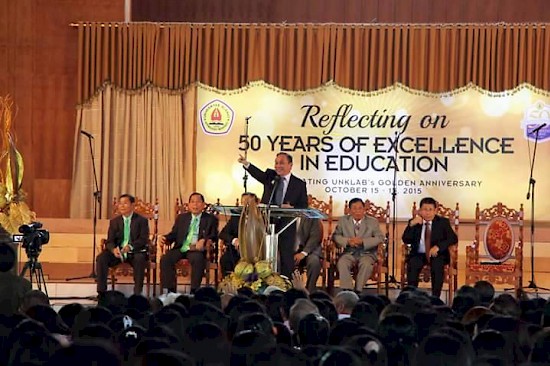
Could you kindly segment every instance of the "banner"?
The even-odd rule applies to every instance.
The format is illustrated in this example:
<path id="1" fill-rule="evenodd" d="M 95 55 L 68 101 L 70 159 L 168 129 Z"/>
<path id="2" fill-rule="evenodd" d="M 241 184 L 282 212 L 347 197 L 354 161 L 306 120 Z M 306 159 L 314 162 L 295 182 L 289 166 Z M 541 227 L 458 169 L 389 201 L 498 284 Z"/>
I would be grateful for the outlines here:
<path id="1" fill-rule="evenodd" d="M 432 94 L 411 90 L 399 85 L 375 92 L 365 93 L 344 89 L 333 84 L 303 92 L 287 92 L 259 82 L 237 91 L 221 91 L 201 86 L 198 91 L 197 162 L 196 186 L 211 201 L 218 199 L 224 204 L 233 204 L 244 190 L 243 177 L 245 172 L 236 159 L 246 152 L 248 161 L 263 169 L 273 167 L 277 152 L 288 152 L 293 158 L 292 173 L 306 181 L 308 192 L 318 199 L 328 201 L 330 195 L 334 201 L 334 215 L 342 215 L 345 201 L 357 197 L 370 200 L 383 207 L 388 200 L 396 209 L 396 216 L 401 219 L 410 218 L 412 204 L 429 195 L 450 208 L 460 203 L 460 218 L 473 219 L 477 202 L 482 209 L 501 201 L 512 209 L 524 205 L 526 219 L 530 219 L 531 202 L 526 198 L 536 135 L 538 139 L 533 177 L 536 181 L 535 220 L 550 220 L 550 142 L 550 95 L 526 85 L 503 93 L 490 93 L 472 86 L 442 94 Z M 261 195 L 264 187 L 249 176 L 246 189 Z"/>

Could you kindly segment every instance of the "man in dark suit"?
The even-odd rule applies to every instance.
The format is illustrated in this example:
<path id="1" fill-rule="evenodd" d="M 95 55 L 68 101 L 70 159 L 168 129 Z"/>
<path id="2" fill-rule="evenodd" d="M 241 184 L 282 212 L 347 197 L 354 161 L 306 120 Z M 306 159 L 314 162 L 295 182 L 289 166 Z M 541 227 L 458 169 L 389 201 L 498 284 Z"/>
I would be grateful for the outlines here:
<path id="1" fill-rule="evenodd" d="M 216 217 L 204 211 L 205 205 L 204 197 L 201 193 L 195 192 L 190 195 L 188 205 L 189 211 L 177 216 L 171 231 L 167 234 L 159 237 L 160 245 L 170 244 L 174 243 L 173 248 L 167 251 L 161 258 L 160 263 L 162 287 L 169 292 L 177 292 L 177 282 L 175 265 L 181 259 L 188 259 L 191 266 L 191 292 L 193 293 L 199 288 L 207 266 L 206 259 L 206 245 L 208 241 L 216 244 L 218 236 L 218 221 Z"/>
<path id="2" fill-rule="evenodd" d="M 420 202 L 420 208 L 417 215 L 409 221 L 402 237 L 403 243 L 411 245 L 411 249 L 407 259 L 407 274 L 408 284 L 414 286 L 418 286 L 418 277 L 424 265 L 430 264 L 432 284 L 432 295 L 440 298 L 444 277 L 444 265 L 449 263 L 450 259 L 450 255 L 448 249 L 449 246 L 457 243 L 458 239 L 447 218 L 436 215 L 437 202 L 431 197 L 425 197 Z"/>
<path id="3" fill-rule="evenodd" d="M 227 275 L 233 271 L 237 263 L 240 259 L 239 246 L 239 228 L 240 216 L 231 216 L 219 235 L 220 239 L 224 240 L 225 250 L 220 259 L 220 264 L 223 276 Z M 252 200 L 257 201 L 258 199 L 254 193 L 246 192 L 241 195 L 241 205 L 244 206 Z"/>
<path id="4" fill-rule="evenodd" d="M 99 294 L 105 292 L 107 288 L 107 283 L 108 269 L 124 261 L 128 262 L 133 267 L 134 279 L 134 294 L 141 294 L 142 292 L 147 260 L 147 249 L 149 237 L 149 229 L 148 220 L 144 217 L 134 212 L 135 206 L 135 197 L 128 194 L 122 194 L 118 200 L 118 212 L 121 214 L 110 220 L 105 250 L 97 256 L 96 260 L 97 274 L 97 290 Z"/>
<path id="5" fill-rule="evenodd" d="M 241 155 L 238 160 L 250 174 L 254 178 L 264 185 L 264 189 L 261 202 L 265 204 L 271 203 L 279 206 L 283 208 L 307 208 L 308 202 L 306 183 L 301 179 L 291 174 L 293 164 L 292 155 L 282 152 L 276 155 L 275 164 L 275 169 L 268 169 L 262 171 L 254 165 L 250 163 Z M 281 266 L 280 274 L 290 277 L 294 267 L 294 246 L 296 234 L 296 230 L 295 225 L 292 225 L 279 235 L 279 241 L 278 241 Z M 273 220 L 276 226 L 277 233 L 290 222 L 291 218 L 282 218 Z"/>
<path id="6" fill-rule="evenodd" d="M 340 218 L 333 234 L 332 238 L 338 247 L 343 249 L 343 254 L 338 258 L 337 267 L 340 278 L 340 287 L 345 290 L 351 290 L 353 287 L 353 280 L 351 272 L 353 266 L 358 265 L 358 271 L 355 283 L 355 291 L 361 292 L 372 274 L 374 264 L 377 260 L 377 246 L 384 241 L 384 235 L 380 229 L 378 221 L 375 218 L 365 215 L 365 205 L 362 199 L 358 198 L 354 198 L 350 200 L 348 205 L 350 214 Z"/>
<path id="7" fill-rule="evenodd" d="M 297 232 L 297 250 L 294 258 L 296 266 L 303 268 L 305 266 L 307 275 L 306 284 L 306 289 L 311 293 L 316 290 L 316 284 L 320 274 L 321 269 L 322 247 L 322 222 L 318 219 L 304 218 L 300 218 L 300 221 Z"/>

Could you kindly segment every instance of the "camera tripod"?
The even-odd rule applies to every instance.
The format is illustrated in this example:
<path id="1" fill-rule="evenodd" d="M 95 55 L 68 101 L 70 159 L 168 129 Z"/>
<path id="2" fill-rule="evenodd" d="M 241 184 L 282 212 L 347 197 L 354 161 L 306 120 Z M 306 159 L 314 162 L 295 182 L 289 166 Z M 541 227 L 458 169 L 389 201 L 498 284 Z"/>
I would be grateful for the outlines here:
<path id="1" fill-rule="evenodd" d="M 33 256 L 35 255 L 28 254 L 28 260 L 25 264 L 21 271 L 20 277 L 24 277 L 28 269 L 31 272 L 29 277 L 32 287 L 33 281 L 33 277 L 36 282 L 37 288 L 42 291 L 48 296 L 48 294 L 42 266 L 42 265 L 38 260 L 38 256 Z"/>

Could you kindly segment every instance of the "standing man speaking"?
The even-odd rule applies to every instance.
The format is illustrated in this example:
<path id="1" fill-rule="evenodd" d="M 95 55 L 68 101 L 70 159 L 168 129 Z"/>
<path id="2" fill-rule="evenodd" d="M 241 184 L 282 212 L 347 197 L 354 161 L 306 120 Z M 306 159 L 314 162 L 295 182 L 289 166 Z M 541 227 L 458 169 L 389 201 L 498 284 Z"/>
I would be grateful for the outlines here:
<path id="1" fill-rule="evenodd" d="M 292 156 L 288 153 L 280 152 L 276 156 L 274 169 L 266 169 L 264 172 L 254 165 L 248 162 L 243 156 L 239 156 L 238 162 L 242 164 L 252 177 L 264 185 L 264 189 L 260 203 L 268 204 L 271 198 L 271 203 L 279 206 L 283 208 L 307 208 L 308 202 L 306 184 L 303 180 L 295 176 L 291 173 L 293 162 Z M 292 225 L 279 235 L 279 244 L 278 248 L 281 262 L 281 274 L 290 277 L 294 267 L 294 246 L 296 235 L 296 225 Z M 277 232 L 285 226 L 292 218 L 280 218 L 274 220 L 275 228 Z"/>

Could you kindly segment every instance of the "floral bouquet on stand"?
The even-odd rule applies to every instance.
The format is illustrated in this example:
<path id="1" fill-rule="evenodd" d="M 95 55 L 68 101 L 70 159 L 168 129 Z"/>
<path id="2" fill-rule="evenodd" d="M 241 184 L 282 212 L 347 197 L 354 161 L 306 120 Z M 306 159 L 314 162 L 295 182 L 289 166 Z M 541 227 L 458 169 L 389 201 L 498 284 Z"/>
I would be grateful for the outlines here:
<path id="1" fill-rule="evenodd" d="M 15 139 L 12 134 L 12 111 L 13 103 L 10 97 L 0 97 L 0 226 L 9 233 L 13 234 L 17 233 L 20 226 L 31 222 L 35 220 L 35 213 L 33 213 L 25 202 L 26 196 L 24 192 L 21 188 L 24 170 L 23 158 L 16 148 Z"/>
<path id="2" fill-rule="evenodd" d="M 218 286 L 218 290 L 224 293 L 231 292 L 231 289 L 235 289 L 247 287 L 256 292 L 262 293 L 269 286 L 275 286 L 285 291 L 293 286 L 290 281 L 272 270 L 272 264 L 265 260 L 265 253 L 264 249 L 266 237 L 266 227 L 267 221 L 260 211 L 255 201 L 250 201 L 244 207 L 240 218 L 239 227 L 239 248 L 241 259 L 235 267 L 234 272 L 224 278 Z"/>

